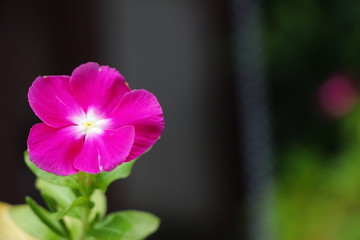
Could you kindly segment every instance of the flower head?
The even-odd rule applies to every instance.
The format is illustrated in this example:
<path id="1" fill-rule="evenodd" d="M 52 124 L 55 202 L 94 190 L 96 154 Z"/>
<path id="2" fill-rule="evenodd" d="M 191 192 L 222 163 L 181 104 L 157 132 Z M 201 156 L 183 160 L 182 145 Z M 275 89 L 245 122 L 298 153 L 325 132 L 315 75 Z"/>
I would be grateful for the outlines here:
<path id="1" fill-rule="evenodd" d="M 30 160 L 41 169 L 59 175 L 70 175 L 81 171 L 94 174 L 104 171 L 110 171 L 120 164 L 134 159 L 142 154 L 158 140 L 164 128 L 164 121 L 161 107 L 155 96 L 146 90 L 131 90 L 120 73 L 114 69 L 107 66 L 100 66 L 96 63 L 91 62 L 82 65 L 75 69 L 71 76 L 49 76 L 36 78 L 29 90 L 28 97 L 30 105 L 35 113 L 43 122 L 35 125 L 31 128 L 27 143 Z"/>
<path id="2" fill-rule="evenodd" d="M 336 118 L 343 116 L 351 110 L 355 104 L 357 99 L 357 95 L 356 88 L 354 84 L 353 79 L 349 75 L 342 73 L 338 73 L 331 76 L 320 88 L 318 92 L 318 96 L 319 102 L 321 108 L 328 116 Z"/>

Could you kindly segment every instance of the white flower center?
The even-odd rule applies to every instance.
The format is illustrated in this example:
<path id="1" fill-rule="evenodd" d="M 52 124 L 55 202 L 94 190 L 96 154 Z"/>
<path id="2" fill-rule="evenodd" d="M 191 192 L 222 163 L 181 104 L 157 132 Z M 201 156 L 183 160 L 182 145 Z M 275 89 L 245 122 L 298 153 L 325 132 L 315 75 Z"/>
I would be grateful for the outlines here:
<path id="1" fill-rule="evenodd" d="M 73 121 L 77 124 L 79 131 L 83 134 L 89 135 L 96 134 L 102 134 L 104 130 L 107 126 L 109 122 L 109 119 L 105 119 L 100 117 L 95 111 L 94 109 L 89 109 L 87 113 L 84 115 L 78 116 L 73 119 Z"/>

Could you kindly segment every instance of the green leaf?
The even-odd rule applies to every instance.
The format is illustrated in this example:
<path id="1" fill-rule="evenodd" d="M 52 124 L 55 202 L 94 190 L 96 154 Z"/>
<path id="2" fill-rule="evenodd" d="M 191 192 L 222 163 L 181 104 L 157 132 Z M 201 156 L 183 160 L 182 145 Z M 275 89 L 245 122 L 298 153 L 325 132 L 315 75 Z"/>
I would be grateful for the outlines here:
<path id="1" fill-rule="evenodd" d="M 61 219 L 77 206 L 82 205 L 86 203 L 87 203 L 87 198 L 82 196 L 73 201 L 69 207 L 68 208 L 54 214 L 53 216 L 54 216 L 56 220 L 60 220 Z"/>
<path id="2" fill-rule="evenodd" d="M 131 172 L 133 166 L 136 160 L 135 158 L 134 160 L 133 160 L 129 162 L 123 163 L 110 172 L 103 172 L 95 175 L 95 180 L 98 187 L 104 191 L 106 191 L 109 185 L 113 182 L 119 179 L 125 178 L 129 176 Z"/>
<path id="3" fill-rule="evenodd" d="M 16 206 L 12 206 L 10 209 L 10 215 L 13 221 L 21 228 L 26 232 L 34 237 L 38 239 L 55 240 L 59 240 L 62 238 L 56 234 L 47 227 L 34 213 L 30 208 L 28 205 L 18 205 Z"/>
<path id="4" fill-rule="evenodd" d="M 122 211 L 114 214 L 116 214 L 124 218 L 131 223 L 134 236 L 133 240 L 141 240 L 154 233 L 159 227 L 160 223 L 160 219 L 156 216 L 150 213 L 140 211 L 132 210 L 128 210 L 126 211 Z"/>
<path id="5" fill-rule="evenodd" d="M 70 188 L 50 183 L 39 178 L 36 182 L 36 187 L 44 194 L 56 201 L 56 202 L 61 209 L 60 210 L 66 211 L 77 198 L 75 194 Z M 68 211 L 69 215 L 73 216 L 78 217 L 82 216 L 81 212 L 79 212 L 83 210 L 79 208 L 75 208 Z"/>
<path id="6" fill-rule="evenodd" d="M 67 234 L 66 233 L 58 221 L 55 220 L 48 211 L 36 203 L 32 198 L 28 197 L 26 197 L 26 201 L 29 205 L 31 209 L 45 225 L 55 233 L 63 237 L 66 237 Z"/>
<path id="7" fill-rule="evenodd" d="M 45 181 L 58 185 L 67 186 L 73 188 L 77 188 L 78 186 L 77 181 L 77 177 L 76 175 L 62 176 L 58 176 L 54 174 L 44 171 L 38 168 L 34 163 L 30 161 L 29 156 L 27 152 L 25 152 L 24 155 L 25 162 L 31 171 L 39 178 Z"/>
<path id="8" fill-rule="evenodd" d="M 63 220 L 71 233 L 72 239 L 77 240 L 81 239 L 83 227 L 82 221 L 80 219 L 68 216 L 65 216 Z"/>
<path id="9" fill-rule="evenodd" d="M 90 222 L 95 220 L 97 217 L 97 215 L 99 219 L 103 219 L 104 215 L 105 216 L 107 208 L 107 202 L 105 194 L 102 190 L 98 189 L 96 189 L 93 193 L 90 199 L 94 204 L 94 207 L 91 209 L 89 218 L 90 220 Z"/>
<path id="10" fill-rule="evenodd" d="M 158 229 L 160 222 L 159 218 L 149 213 L 138 211 L 130 210 L 126 211 L 113 213 L 106 217 L 104 221 L 97 224 L 88 234 L 95 239 L 102 240 L 143 240 L 148 236 L 153 233 Z"/>
<path id="11" fill-rule="evenodd" d="M 124 218 L 115 214 L 110 214 L 109 216 L 105 218 L 105 220 L 95 225 L 93 229 L 88 232 L 89 236 L 92 237 L 97 240 L 132 240 L 133 238 L 131 237 L 132 233 L 132 227 L 131 223 Z"/>
<path id="12" fill-rule="evenodd" d="M 57 185 L 38 179 L 36 182 L 36 187 L 42 192 L 53 199 L 58 203 L 60 207 L 64 209 L 71 205 L 71 204 L 76 198 L 75 194 L 68 188 L 63 186 Z"/>
<path id="13" fill-rule="evenodd" d="M 56 201 L 45 193 L 43 192 L 41 192 L 41 195 L 46 204 L 48 208 L 51 212 L 55 212 L 59 210 L 58 209 Z"/>
<path id="14" fill-rule="evenodd" d="M 41 192 L 42 197 L 49 209 L 53 214 L 51 215 L 57 219 L 58 219 L 60 224 L 67 234 L 67 235 L 71 235 L 71 233 L 69 231 L 68 227 L 65 223 L 63 219 L 59 218 L 56 218 L 54 213 L 58 211 L 58 207 L 56 201 L 49 196 L 43 192 Z"/>

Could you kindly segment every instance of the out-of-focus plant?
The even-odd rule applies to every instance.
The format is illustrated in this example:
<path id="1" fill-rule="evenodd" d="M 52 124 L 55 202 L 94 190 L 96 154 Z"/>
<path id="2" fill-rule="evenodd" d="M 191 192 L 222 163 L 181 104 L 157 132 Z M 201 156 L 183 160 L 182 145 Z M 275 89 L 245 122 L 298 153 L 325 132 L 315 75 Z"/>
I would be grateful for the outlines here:
<path id="1" fill-rule="evenodd" d="M 333 1 L 309 0 L 300 1 L 294 0 L 264 0 L 263 5 L 263 22 L 267 75 L 269 79 L 276 143 L 276 199 L 273 213 L 276 229 L 276 239 L 283 240 L 351 240 L 360 239 L 360 107 L 356 99 L 359 94 L 354 88 L 354 76 L 359 76 L 360 70 L 360 2 L 355 0 Z M 340 70 L 348 74 L 333 74 L 327 83 L 317 92 L 318 88 L 330 73 Z M 317 103 L 322 105 L 320 112 Z M 322 112 L 328 117 L 323 117 Z"/>
<path id="2" fill-rule="evenodd" d="M 337 74 L 322 86 L 319 92 L 320 96 L 320 104 L 331 117 L 343 117 L 339 120 L 340 130 L 340 148 L 329 152 L 321 144 L 317 145 L 302 143 L 294 144 L 287 149 L 281 156 L 287 164 L 278 177 L 277 182 L 275 209 L 276 229 L 278 240 L 353 240 L 360 239 L 360 152 L 360 105 L 355 105 L 355 90 L 345 76 Z"/>

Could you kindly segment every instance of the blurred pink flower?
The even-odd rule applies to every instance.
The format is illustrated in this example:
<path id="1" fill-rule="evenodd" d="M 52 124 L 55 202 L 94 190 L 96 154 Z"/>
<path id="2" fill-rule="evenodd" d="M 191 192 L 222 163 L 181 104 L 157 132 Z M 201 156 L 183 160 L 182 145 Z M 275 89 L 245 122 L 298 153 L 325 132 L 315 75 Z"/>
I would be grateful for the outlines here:
<path id="1" fill-rule="evenodd" d="M 35 113 L 43 122 L 35 125 L 31 128 L 27 143 L 30 159 L 35 165 L 44 170 L 59 175 L 70 175 L 81 171 L 94 174 L 104 171 L 110 171 L 120 164 L 134 159 L 142 154 L 157 141 L 164 128 L 164 121 L 161 107 L 155 96 L 145 90 L 131 90 L 126 83 L 124 77 L 116 70 L 107 66 L 100 66 L 96 63 L 91 62 L 82 65 L 75 69 L 71 76 L 54 76 L 38 77 L 29 89 L 28 97 L 30 105 Z"/>
<path id="2" fill-rule="evenodd" d="M 339 73 L 334 75 L 320 87 L 318 95 L 319 99 L 320 106 L 325 113 L 332 117 L 340 117 L 344 115 L 351 110 L 355 103 L 357 98 L 357 94 L 356 89 L 352 80 L 348 75 Z"/>

